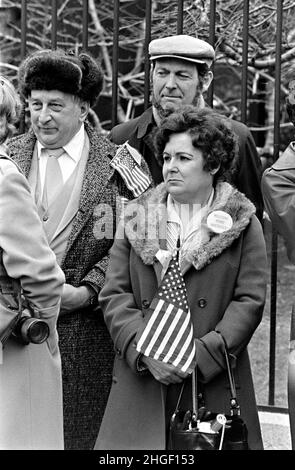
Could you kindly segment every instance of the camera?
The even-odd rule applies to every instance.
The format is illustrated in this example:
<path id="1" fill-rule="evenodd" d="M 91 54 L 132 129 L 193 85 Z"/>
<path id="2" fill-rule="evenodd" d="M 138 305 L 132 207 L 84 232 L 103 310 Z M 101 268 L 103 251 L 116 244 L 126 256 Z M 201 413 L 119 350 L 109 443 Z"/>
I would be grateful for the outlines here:
<path id="1" fill-rule="evenodd" d="M 47 340 L 50 332 L 48 324 L 43 320 L 32 317 L 23 310 L 22 314 L 14 326 L 12 333 L 13 336 L 24 344 L 34 343 L 35 344 L 40 344 Z"/>
<path id="2" fill-rule="evenodd" d="M 47 340 L 49 336 L 50 332 L 48 324 L 43 320 L 36 318 L 32 317 L 28 309 L 24 309 L 22 312 L 17 314 L 9 324 L 8 326 L 0 336 L 0 340 L 3 346 L 10 337 L 15 339 L 23 344 L 28 345 L 29 343 L 40 344 Z"/>

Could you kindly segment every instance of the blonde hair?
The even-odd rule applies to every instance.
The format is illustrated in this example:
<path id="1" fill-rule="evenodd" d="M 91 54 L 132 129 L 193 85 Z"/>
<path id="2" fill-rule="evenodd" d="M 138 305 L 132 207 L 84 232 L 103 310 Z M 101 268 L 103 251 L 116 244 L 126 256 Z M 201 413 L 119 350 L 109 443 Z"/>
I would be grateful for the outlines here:
<path id="1" fill-rule="evenodd" d="M 21 109 L 21 102 L 19 96 L 16 91 L 14 87 L 9 80 L 4 77 L 0 75 L 0 144 L 4 142 L 9 137 L 13 134 L 15 128 L 14 124 L 18 121 L 20 115 Z"/>

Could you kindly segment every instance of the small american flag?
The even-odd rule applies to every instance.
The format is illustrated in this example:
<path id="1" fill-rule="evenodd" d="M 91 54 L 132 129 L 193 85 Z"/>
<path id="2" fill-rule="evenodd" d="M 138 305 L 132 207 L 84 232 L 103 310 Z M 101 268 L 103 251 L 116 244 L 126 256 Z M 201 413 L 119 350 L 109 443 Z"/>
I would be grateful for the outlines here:
<path id="1" fill-rule="evenodd" d="M 110 163 L 113 168 L 117 170 L 120 174 L 129 190 L 131 190 L 135 197 L 137 197 L 141 194 L 150 186 L 151 182 L 149 177 L 141 168 L 136 157 L 138 154 L 140 162 L 141 155 L 126 142 L 119 147 L 115 156 Z M 134 156 L 135 151 L 137 155 Z"/>
<path id="2" fill-rule="evenodd" d="M 143 331 L 139 332 L 135 340 L 137 343 L 136 350 L 144 355 L 172 365 L 183 372 L 192 372 L 196 364 L 196 356 L 195 343 L 193 335 L 193 329 L 187 300 L 185 284 L 177 260 L 175 256 L 171 261 L 167 271 L 164 276 L 160 286 L 156 295 L 152 301 L 146 316 L 147 323 Z"/>

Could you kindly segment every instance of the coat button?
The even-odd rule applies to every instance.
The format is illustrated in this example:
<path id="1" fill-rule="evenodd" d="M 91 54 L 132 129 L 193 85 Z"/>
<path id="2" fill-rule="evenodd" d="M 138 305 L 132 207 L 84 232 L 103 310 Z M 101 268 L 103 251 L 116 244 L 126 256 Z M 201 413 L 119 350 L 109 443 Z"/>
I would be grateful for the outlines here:
<path id="1" fill-rule="evenodd" d="M 201 298 L 198 300 L 198 304 L 200 308 L 202 308 L 206 307 L 207 303 L 207 302 L 205 298 Z"/>
<path id="2" fill-rule="evenodd" d="M 121 350 L 118 348 L 116 348 L 116 355 L 117 353 L 120 357 L 121 354 Z"/>
<path id="3" fill-rule="evenodd" d="M 150 304 L 151 303 L 147 300 L 143 300 L 142 303 L 142 307 L 145 309 L 149 308 Z"/>

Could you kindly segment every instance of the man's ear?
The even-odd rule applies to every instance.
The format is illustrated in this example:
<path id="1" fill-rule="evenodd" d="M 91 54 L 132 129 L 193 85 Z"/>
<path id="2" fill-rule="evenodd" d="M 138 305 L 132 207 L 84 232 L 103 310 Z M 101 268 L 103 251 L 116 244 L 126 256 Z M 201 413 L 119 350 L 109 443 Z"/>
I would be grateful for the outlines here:
<path id="1" fill-rule="evenodd" d="M 208 89 L 213 79 L 213 73 L 212 71 L 208 71 L 203 79 L 203 83 L 202 92 L 206 92 Z"/>
<path id="2" fill-rule="evenodd" d="M 83 122 L 85 121 L 89 112 L 90 106 L 91 105 L 87 102 L 82 101 L 80 105 L 81 112 L 80 115 L 80 121 Z"/>

